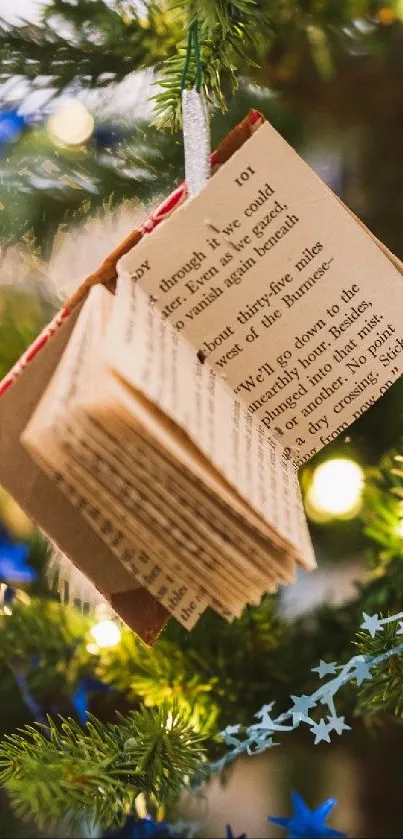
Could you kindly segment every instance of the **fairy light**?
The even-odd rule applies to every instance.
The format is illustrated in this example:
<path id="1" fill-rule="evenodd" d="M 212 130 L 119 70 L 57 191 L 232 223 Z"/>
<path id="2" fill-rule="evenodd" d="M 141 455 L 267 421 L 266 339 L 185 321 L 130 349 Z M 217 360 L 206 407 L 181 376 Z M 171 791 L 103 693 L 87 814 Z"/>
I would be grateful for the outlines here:
<path id="1" fill-rule="evenodd" d="M 112 620 L 102 620 L 93 626 L 90 632 L 94 640 L 99 648 L 105 648 L 117 646 L 121 638 L 121 632 L 117 624 Z"/>
<path id="2" fill-rule="evenodd" d="M 308 512 L 312 512 L 312 518 L 324 516 L 331 517 L 344 517 L 351 518 L 359 511 L 361 504 L 364 476 L 363 470 L 355 461 L 345 458 L 338 458 L 329 460 L 319 465 L 314 471 L 311 484 L 306 497 Z"/>
<path id="3" fill-rule="evenodd" d="M 398 523 L 396 527 L 396 535 L 403 539 L 403 519 L 401 519 Z"/>
<path id="4" fill-rule="evenodd" d="M 55 143 L 68 146 L 80 145 L 89 139 L 94 129 L 94 119 L 92 115 L 81 101 L 76 99 L 63 102 L 51 116 L 48 121 L 47 125 L 49 134 Z"/>

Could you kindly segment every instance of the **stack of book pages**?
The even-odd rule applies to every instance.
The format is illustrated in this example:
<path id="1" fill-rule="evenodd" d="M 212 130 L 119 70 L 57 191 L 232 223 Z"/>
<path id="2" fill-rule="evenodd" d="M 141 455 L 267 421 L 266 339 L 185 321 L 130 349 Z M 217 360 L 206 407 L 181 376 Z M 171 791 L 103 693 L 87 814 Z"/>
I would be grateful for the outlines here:
<path id="1" fill-rule="evenodd" d="M 160 313 L 138 286 L 122 275 L 114 296 L 102 286 L 93 287 L 82 309 L 60 364 L 22 437 L 23 445 L 109 546 L 114 555 L 159 602 L 184 625 L 191 628 L 208 605 L 228 620 L 239 616 L 247 603 L 258 604 L 263 594 L 293 580 L 297 561 L 311 569 L 314 561 L 301 500 L 295 465 L 279 443 L 269 436 L 212 368 L 198 360 L 195 350 Z"/>

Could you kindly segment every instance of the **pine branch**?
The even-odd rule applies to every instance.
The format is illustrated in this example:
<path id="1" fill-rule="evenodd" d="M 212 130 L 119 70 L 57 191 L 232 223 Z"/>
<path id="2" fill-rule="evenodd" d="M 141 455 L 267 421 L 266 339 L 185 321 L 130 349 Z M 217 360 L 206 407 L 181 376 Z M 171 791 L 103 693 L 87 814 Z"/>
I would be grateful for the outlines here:
<path id="1" fill-rule="evenodd" d="M 138 69 L 157 65 L 173 52 L 178 39 L 178 25 L 174 15 L 165 13 L 163 4 L 159 6 L 152 2 L 148 6 L 145 20 L 131 7 L 130 15 L 121 14 L 104 0 L 79 0 L 74 4 L 61 0 L 53 0 L 45 9 L 43 20 L 38 24 L 25 23 L 13 26 L 4 21 L 0 21 L 0 82 L 4 82 L 16 75 L 28 82 L 33 89 L 46 86 L 61 91 L 78 80 L 82 87 L 104 86 L 120 81 Z"/>
<path id="2" fill-rule="evenodd" d="M 159 640 L 152 648 L 146 647 L 132 632 L 126 631 L 122 636 L 119 646 L 105 652 L 100 661 L 99 673 L 104 681 L 109 681 L 126 695 L 129 700 L 137 702 L 139 698 L 148 706 L 157 707 L 162 700 L 176 705 L 184 714 L 195 731 L 200 732 L 205 736 L 214 734 L 218 729 L 219 701 L 214 689 L 218 686 L 218 677 L 196 666 L 180 647 L 163 639 Z"/>
<path id="3" fill-rule="evenodd" d="M 148 67 L 154 68 L 159 76 L 158 83 L 162 89 L 155 97 L 159 127 L 179 128 L 181 118 L 180 85 L 183 68 L 188 27 L 196 18 L 199 26 L 203 69 L 203 85 L 208 97 L 225 110 L 224 89 L 235 90 L 237 86 L 237 68 L 240 62 L 245 67 L 255 65 L 259 47 L 263 47 L 267 17 L 261 10 L 261 0 L 178 0 L 147 3 L 145 19 L 132 9 L 129 15 L 101 0 L 79 0 L 73 5 L 64 0 L 53 0 L 46 8 L 43 19 L 39 25 L 27 24 L 13 26 L 0 19 L 0 83 L 17 76 L 27 82 L 31 89 L 47 87 L 59 93 L 79 81 L 80 87 L 101 87 L 122 81 L 129 74 Z M 188 80 L 190 85 L 194 78 L 194 64 L 192 60 Z"/>
<path id="4" fill-rule="evenodd" d="M 8 793 L 17 816 L 23 819 L 34 818 L 40 828 L 52 829 L 62 823 L 68 826 L 79 826 L 83 816 L 105 827 L 121 826 L 127 815 L 133 812 L 136 797 L 142 792 L 148 802 L 153 801 L 162 805 L 180 792 L 190 776 L 200 769 L 203 753 L 200 737 L 196 735 L 176 709 L 162 706 L 157 711 L 145 710 L 131 713 L 127 718 L 119 717 L 117 723 L 105 725 L 92 717 L 83 731 L 74 721 L 61 719 L 59 725 L 49 718 L 48 729 L 38 726 L 27 726 L 18 733 L 6 736 L 0 746 L 0 781 Z"/>
<path id="5" fill-rule="evenodd" d="M 384 715 L 392 715 L 399 718 L 403 718 L 403 692 L 402 688 L 403 668 L 403 655 L 399 654 L 374 667 L 372 679 L 363 683 L 358 692 L 356 707 L 356 714 L 362 716 L 368 721 L 375 721 L 379 723 Z M 402 636 L 399 632 L 399 625 L 395 623 L 384 625 L 383 631 L 373 638 L 366 632 L 358 633 L 356 644 L 359 653 L 368 656 L 378 656 L 398 646 L 402 641 Z"/>
<path id="6" fill-rule="evenodd" d="M 403 557 L 403 543 L 401 525 L 403 518 L 403 458 L 401 454 L 402 447 L 400 446 L 395 450 L 383 457 L 378 467 L 369 471 L 364 500 L 363 510 L 364 532 L 377 546 L 377 550 L 373 557 L 372 563 L 375 574 L 380 575 L 394 559 Z"/>
<path id="7" fill-rule="evenodd" d="M 238 69 L 241 62 L 245 71 L 253 66 L 258 67 L 257 57 L 268 33 L 267 14 L 262 12 L 262 4 L 257 0 L 185 0 L 174 0 L 174 6 L 181 14 L 184 30 L 175 55 L 166 61 L 158 77 L 158 84 L 163 90 L 154 96 L 157 114 L 157 125 L 162 128 L 178 129 L 181 124 L 181 83 L 186 51 L 188 28 L 193 22 L 197 22 L 201 53 L 202 75 L 202 86 L 208 99 L 225 111 L 226 103 L 225 89 L 234 92 L 238 86 Z M 190 87 L 195 84 L 197 70 L 194 57 L 192 53 L 186 83 Z"/>
<path id="8" fill-rule="evenodd" d="M 0 160 L 1 239 L 8 244 L 18 243 L 30 232 L 36 244 L 40 245 L 42 255 L 46 256 L 56 232 L 67 224 L 80 225 L 90 216 L 105 209 L 110 210 L 127 200 L 137 200 L 145 204 L 171 190 L 181 172 L 182 144 L 158 132 L 142 120 L 128 126 L 117 123 L 112 128 L 107 124 L 97 126 L 93 140 L 84 148 L 59 148 L 54 146 L 45 129 L 30 131 L 9 149 L 7 161 Z M 104 127 L 106 140 L 100 143 L 97 137 Z M 108 133 L 113 135 L 108 144 Z M 115 131 L 117 139 L 112 138 Z"/>
<path id="9" fill-rule="evenodd" d="M 127 124 L 117 119 L 112 126 L 106 122 L 97 125 L 94 136 L 86 147 L 67 148 L 55 147 L 44 129 L 31 130 L 8 150 L 7 160 L 0 158 L 0 183 L 1 239 L 9 245 L 22 243 L 31 235 L 30 249 L 37 247 L 45 260 L 52 248 L 54 236 L 68 225 L 72 228 L 83 227 L 88 218 L 97 216 L 101 218 L 126 201 L 141 202 L 140 213 L 144 216 L 150 203 L 169 193 L 183 175 L 183 142 L 181 137 L 162 132 L 142 120 Z M 255 103 L 253 91 L 241 82 L 237 96 L 231 99 L 231 111 L 227 114 L 215 113 L 212 123 L 212 133 L 214 146 Z M 292 143 L 296 138 L 296 120 L 285 113 L 278 102 L 271 99 L 261 101 L 260 106 L 277 128 L 283 131 Z M 10 339 L 0 347 L 0 366 L 3 353 L 9 356 L 13 338 L 13 324 L 9 323 Z M 35 281 L 35 265 L 31 272 L 24 268 L 28 281 Z M 18 270 L 10 266 L 10 280 Z M 87 247 L 91 250 L 91 239 Z M 17 336 L 21 345 L 21 335 Z"/>
<path id="10" fill-rule="evenodd" d="M 189 25 L 197 19 L 201 47 L 203 86 L 208 98 L 224 110 L 228 91 L 236 89 L 240 72 L 249 74 L 276 86 L 311 78 L 313 68 L 319 80 L 324 81 L 336 73 L 342 56 L 351 55 L 353 46 L 365 42 L 365 51 L 378 55 L 380 46 L 377 28 L 384 26 L 381 0 L 345 0 L 329 3 L 318 0 L 299 2 L 292 0 L 259 0 L 147 0 L 143 18 L 131 3 L 126 9 L 121 3 L 104 0 L 52 0 L 46 5 L 42 21 L 37 25 L 26 23 L 14 26 L 0 20 L 0 81 L 7 82 L 17 77 L 26 81 L 30 90 L 45 87 L 58 92 L 77 85 L 82 88 L 104 87 L 123 80 L 130 74 L 146 67 L 152 67 L 159 77 L 160 91 L 156 97 L 159 126 L 175 128 L 180 124 L 180 87 Z M 401 20 L 401 11 L 397 0 L 391 10 L 392 20 Z M 192 60 L 188 80 L 190 86 L 195 80 L 195 68 Z M 371 24 L 365 31 L 358 24 L 361 19 Z"/>
<path id="11" fill-rule="evenodd" d="M 29 603 L 14 602 L 11 615 L 1 615 L 0 620 L 0 664 L 2 671 L 2 684 L 10 690 L 19 677 L 23 678 L 28 690 L 37 704 L 46 711 L 56 707 L 59 712 L 72 713 L 72 696 L 82 678 L 96 675 L 97 657 L 90 654 L 86 648 L 89 638 L 90 621 L 77 610 L 43 598 L 31 598 Z"/>
<path id="12" fill-rule="evenodd" d="M 49 317 L 51 307 L 44 301 L 27 292 L 0 286 L 0 326 L 2 338 L 0 345 L 0 379 L 6 373 L 36 336 Z M 0 250 L 0 267 L 2 254 Z"/>

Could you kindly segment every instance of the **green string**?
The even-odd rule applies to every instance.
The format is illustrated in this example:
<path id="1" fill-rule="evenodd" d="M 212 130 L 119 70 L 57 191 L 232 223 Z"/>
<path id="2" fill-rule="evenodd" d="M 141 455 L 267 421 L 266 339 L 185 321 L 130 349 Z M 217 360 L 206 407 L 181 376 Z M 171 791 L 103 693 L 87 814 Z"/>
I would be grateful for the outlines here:
<path id="1" fill-rule="evenodd" d="M 196 71 L 195 88 L 199 91 L 202 84 L 202 66 L 200 48 L 198 33 L 198 24 L 196 20 L 191 25 L 188 33 L 187 48 L 184 67 L 183 70 L 181 82 L 181 89 L 184 90 L 186 86 L 192 52 L 194 48 L 194 52 Z"/>

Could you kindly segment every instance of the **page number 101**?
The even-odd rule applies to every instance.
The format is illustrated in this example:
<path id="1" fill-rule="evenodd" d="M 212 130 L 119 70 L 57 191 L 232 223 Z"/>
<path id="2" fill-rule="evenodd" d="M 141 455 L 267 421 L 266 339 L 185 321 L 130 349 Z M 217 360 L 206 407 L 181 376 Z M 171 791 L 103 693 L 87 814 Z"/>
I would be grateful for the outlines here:
<path id="1" fill-rule="evenodd" d="M 248 166 L 245 170 L 240 173 L 239 177 L 235 179 L 236 185 L 241 186 L 250 179 L 250 177 L 256 173 L 252 166 Z"/>

